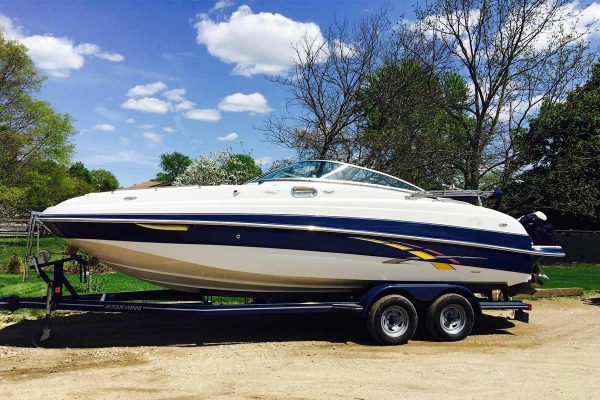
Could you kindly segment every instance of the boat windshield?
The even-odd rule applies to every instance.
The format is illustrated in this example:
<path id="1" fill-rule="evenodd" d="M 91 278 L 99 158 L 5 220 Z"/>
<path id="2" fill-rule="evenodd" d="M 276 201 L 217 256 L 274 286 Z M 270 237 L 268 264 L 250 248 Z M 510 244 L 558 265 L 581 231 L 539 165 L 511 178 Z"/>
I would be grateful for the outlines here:
<path id="1" fill-rule="evenodd" d="M 420 191 L 421 189 L 415 186 L 395 177 L 365 168 L 337 162 L 327 161 L 302 161 L 265 174 L 254 179 L 249 182 L 261 182 L 271 180 L 315 179 L 333 181 L 341 181 L 385 186 L 414 191 Z"/>

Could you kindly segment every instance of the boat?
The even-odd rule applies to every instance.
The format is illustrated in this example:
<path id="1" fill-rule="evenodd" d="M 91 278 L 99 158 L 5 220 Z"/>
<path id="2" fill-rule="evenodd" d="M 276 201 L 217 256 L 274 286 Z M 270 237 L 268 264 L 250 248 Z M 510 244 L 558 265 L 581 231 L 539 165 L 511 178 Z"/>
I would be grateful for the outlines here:
<path id="1" fill-rule="evenodd" d="M 560 245 L 534 242 L 525 227 L 516 219 L 493 209 L 460 201 L 460 193 L 454 190 L 451 196 L 426 191 L 397 177 L 355 165 L 327 160 L 310 160 L 296 163 L 265 174 L 241 185 L 163 187 L 158 188 L 92 193 L 65 201 L 42 212 L 37 219 L 55 234 L 67 240 L 70 245 L 120 272 L 166 288 L 193 293 L 329 293 L 360 292 L 383 282 L 406 283 L 447 283 L 460 284 L 477 291 L 523 287 L 538 279 L 537 263 L 541 257 L 559 257 L 564 255 Z"/>

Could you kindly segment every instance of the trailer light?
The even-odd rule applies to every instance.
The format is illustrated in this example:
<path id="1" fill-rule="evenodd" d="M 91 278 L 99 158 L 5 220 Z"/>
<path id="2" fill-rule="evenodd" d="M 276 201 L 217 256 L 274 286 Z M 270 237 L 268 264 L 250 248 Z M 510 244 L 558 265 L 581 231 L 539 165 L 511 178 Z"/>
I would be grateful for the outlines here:
<path id="1" fill-rule="evenodd" d="M 55 292 L 56 294 L 60 294 L 61 290 L 61 288 L 62 287 L 59 286 L 55 287 Z"/>
<path id="2" fill-rule="evenodd" d="M 531 304 L 528 304 L 527 306 L 527 310 L 530 311 L 532 311 L 533 308 Z"/>

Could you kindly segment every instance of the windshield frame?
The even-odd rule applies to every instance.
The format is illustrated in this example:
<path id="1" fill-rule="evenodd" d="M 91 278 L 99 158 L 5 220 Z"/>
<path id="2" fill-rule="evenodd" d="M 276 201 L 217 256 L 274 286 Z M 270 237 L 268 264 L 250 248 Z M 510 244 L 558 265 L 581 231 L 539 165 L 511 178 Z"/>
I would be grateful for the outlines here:
<path id="1" fill-rule="evenodd" d="M 298 181 L 321 182 L 355 185 L 374 187 L 394 190 L 398 190 L 413 193 L 425 190 L 411 183 L 392 175 L 368 168 L 343 162 L 337 161 L 318 159 L 311 159 L 296 162 L 265 173 L 244 183 L 245 184 L 256 183 L 260 184 L 264 182 L 289 181 Z M 286 178 L 264 179 L 262 178 L 265 176 L 284 169 L 290 166 L 302 162 L 327 162 L 337 164 L 340 166 L 338 167 L 319 178 L 308 178 L 304 177 L 296 178 Z M 357 181 L 327 179 L 327 176 L 349 167 L 360 169 L 368 171 L 385 176 L 404 183 L 416 189 L 414 190 L 404 188 Z"/>

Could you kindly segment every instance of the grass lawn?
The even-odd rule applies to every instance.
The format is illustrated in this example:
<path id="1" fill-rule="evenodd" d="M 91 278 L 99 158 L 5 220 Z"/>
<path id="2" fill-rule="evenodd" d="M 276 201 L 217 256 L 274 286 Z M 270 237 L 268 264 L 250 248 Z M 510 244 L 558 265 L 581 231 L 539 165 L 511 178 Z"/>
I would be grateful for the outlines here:
<path id="1" fill-rule="evenodd" d="M 8 263 L 14 254 L 16 254 L 20 257 L 24 259 L 26 250 L 26 238 L 0 238 L 0 271 L 4 271 Z M 65 243 L 62 239 L 54 237 L 45 237 L 40 239 L 40 248 L 49 251 L 52 255 L 52 259 L 60 258 L 65 247 Z M 37 251 L 36 242 L 34 239 L 34 253 Z"/>
<path id="2" fill-rule="evenodd" d="M 583 264 L 568 266 L 547 266 L 542 268 L 550 279 L 546 280 L 543 288 L 581 287 L 585 290 L 600 290 L 600 264 L 588 265 Z M 68 275 L 68 279 L 80 293 L 93 293 L 148 290 L 157 289 L 158 287 L 120 273 L 105 273 L 93 275 L 90 290 L 88 290 L 87 284 L 80 283 L 78 275 Z M 44 296 L 46 288 L 42 280 L 37 277 L 33 270 L 28 279 L 23 283 L 21 275 L 7 274 L 0 274 L 0 297 L 12 295 L 27 296 Z"/>
<path id="3" fill-rule="evenodd" d="M 577 264 L 575 265 L 542 266 L 542 269 L 550 279 L 545 279 L 543 288 L 555 288 L 576 287 L 580 287 L 587 291 L 591 290 L 600 291 L 600 264 Z"/>

